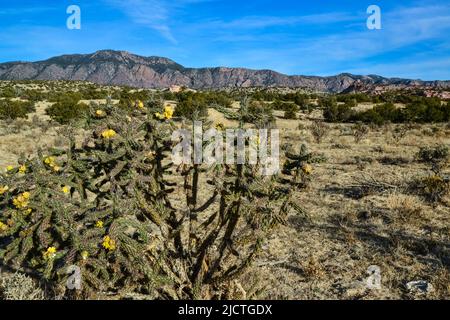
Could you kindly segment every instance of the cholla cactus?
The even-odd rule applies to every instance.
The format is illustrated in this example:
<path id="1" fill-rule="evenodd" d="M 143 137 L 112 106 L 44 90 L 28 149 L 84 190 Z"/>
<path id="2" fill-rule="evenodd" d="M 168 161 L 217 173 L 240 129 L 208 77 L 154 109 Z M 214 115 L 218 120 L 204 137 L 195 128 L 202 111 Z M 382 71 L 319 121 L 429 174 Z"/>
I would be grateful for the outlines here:
<path id="1" fill-rule="evenodd" d="M 226 298 L 224 287 L 247 269 L 260 251 L 267 236 L 285 217 L 292 203 L 290 190 L 279 185 L 276 177 L 259 177 L 253 168 L 244 165 L 205 167 L 201 165 L 184 165 L 178 169 L 184 180 L 185 199 L 181 201 L 173 188 L 179 178 L 170 161 L 171 142 L 170 137 L 175 125 L 170 119 L 172 114 L 157 103 L 151 103 L 126 113 L 110 104 L 103 106 L 101 116 L 93 107 L 86 122 L 93 133 L 78 147 L 69 128 L 66 134 L 69 141 L 67 149 L 51 149 L 23 162 L 27 169 L 22 175 L 16 169 L 0 175 L 0 185 L 3 189 L 0 195 L 0 256 L 4 263 L 15 269 L 31 270 L 46 279 L 57 295 L 79 298 L 93 297 L 98 291 L 109 291 L 121 295 L 135 292 L 147 294 L 155 298 Z M 81 290 L 73 291 L 66 288 L 67 268 L 74 264 L 81 269 L 83 285 Z M 200 187 L 203 194 L 210 194 L 204 202 L 200 203 Z M 165 114 L 164 121 L 154 115 L 159 112 Z"/>
<path id="2" fill-rule="evenodd" d="M 309 152 L 307 146 L 304 144 L 302 144 L 297 152 L 287 151 L 286 154 L 287 160 L 284 165 L 283 170 L 284 174 L 292 176 L 290 183 L 297 187 L 302 188 L 306 187 L 311 180 L 311 175 L 314 170 L 313 164 L 322 162 L 326 160 L 323 156 L 319 155 L 315 155 Z"/>

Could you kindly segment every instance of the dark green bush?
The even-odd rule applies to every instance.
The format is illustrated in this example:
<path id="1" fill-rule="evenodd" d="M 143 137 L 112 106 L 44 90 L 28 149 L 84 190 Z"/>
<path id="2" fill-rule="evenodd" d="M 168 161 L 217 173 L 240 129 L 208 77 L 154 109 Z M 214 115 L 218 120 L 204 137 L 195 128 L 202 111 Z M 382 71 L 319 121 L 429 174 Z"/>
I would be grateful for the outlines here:
<path id="1" fill-rule="evenodd" d="M 0 91 L 0 97 L 8 98 L 12 98 L 16 97 L 16 92 L 13 86 L 8 86 L 4 88 Z"/>
<path id="2" fill-rule="evenodd" d="M 354 93 L 350 94 L 338 94 L 336 98 L 338 102 L 342 102 L 345 103 L 355 101 L 356 103 L 371 102 L 373 98 L 367 94 L 363 93 Z"/>
<path id="3" fill-rule="evenodd" d="M 175 93 L 168 90 L 163 92 L 162 93 L 162 98 L 165 100 L 176 100 L 176 95 Z"/>
<path id="4" fill-rule="evenodd" d="M 353 122 L 354 121 L 359 121 L 364 123 L 368 123 L 377 125 L 381 125 L 385 123 L 386 122 L 381 115 L 374 110 L 375 109 L 371 109 L 357 114 L 352 117 Z"/>
<path id="5" fill-rule="evenodd" d="M 432 170 L 436 172 L 440 172 L 447 162 L 449 158 L 449 147 L 446 145 L 439 145 L 435 147 L 421 147 L 416 157 L 419 161 L 430 165 Z"/>
<path id="6" fill-rule="evenodd" d="M 385 104 L 378 105 L 373 108 L 372 109 L 357 113 L 352 116 L 352 121 L 358 121 L 366 123 L 370 123 L 378 125 L 381 125 L 387 122 L 392 122 L 396 123 L 403 122 L 403 117 L 402 110 L 397 108 L 394 104 L 390 103 L 383 103 Z"/>
<path id="7" fill-rule="evenodd" d="M 231 108 L 233 100 L 230 98 L 228 94 L 224 92 L 212 91 L 204 93 L 205 97 L 205 102 L 209 105 L 218 105 L 222 107 L 229 108 Z"/>
<path id="8" fill-rule="evenodd" d="M 359 121 L 372 124 L 381 125 L 387 122 L 400 123 L 434 123 L 450 121 L 450 106 L 447 104 L 442 104 L 439 98 L 421 98 L 413 102 L 406 105 L 405 108 L 397 108 L 393 103 L 389 102 L 376 106 L 372 109 L 354 114 L 351 118 L 352 121 Z"/>
<path id="9" fill-rule="evenodd" d="M 440 145 L 436 147 L 421 147 L 419 153 L 418 151 L 417 158 L 422 162 L 440 162 L 446 160 L 449 156 L 449 150 L 448 146 L 444 145 Z"/>
<path id="10" fill-rule="evenodd" d="M 432 123 L 445 122 L 450 121 L 450 107 L 447 103 L 446 105 L 441 103 L 440 99 L 436 98 L 425 98 L 420 101 L 418 101 L 408 104 L 403 111 L 404 116 L 404 120 L 413 122 L 426 123 Z"/>
<path id="11" fill-rule="evenodd" d="M 283 109 L 284 111 L 284 118 L 287 119 L 297 119 L 297 115 L 298 107 L 296 104 L 290 103 L 285 103 L 285 105 Z"/>
<path id="12" fill-rule="evenodd" d="M 201 117 L 206 117 L 208 113 L 207 107 L 207 103 L 204 95 L 192 92 L 183 92 L 178 95 L 178 103 L 176 107 L 174 112 L 175 116 L 184 117 L 190 119 Z"/>
<path id="13" fill-rule="evenodd" d="M 5 120 L 13 120 L 17 118 L 26 118 L 28 114 L 34 112 L 35 108 L 34 103 L 26 101 L 0 100 L 0 119 Z"/>
<path id="14" fill-rule="evenodd" d="M 353 103 L 338 104 L 334 97 L 323 98 L 323 99 L 319 100 L 319 105 L 323 110 L 323 114 L 325 121 L 330 122 L 344 122 L 348 121 L 351 117 L 353 112 L 352 109 Z"/>
<path id="15" fill-rule="evenodd" d="M 23 99 L 35 102 L 42 101 L 46 99 L 46 93 L 43 92 L 38 90 L 33 89 L 29 89 L 22 92 L 21 97 Z"/>
<path id="16" fill-rule="evenodd" d="M 250 94 L 250 99 L 255 100 L 269 102 L 281 101 L 286 102 L 292 102 L 299 106 L 300 108 L 304 109 L 308 108 L 309 100 L 316 98 L 317 95 L 304 93 L 299 91 L 295 92 L 281 93 L 276 90 L 272 89 L 260 89 Z"/>
<path id="17" fill-rule="evenodd" d="M 249 104 L 246 115 L 244 117 L 244 121 L 250 123 L 254 123 L 259 127 L 263 127 L 269 125 L 275 121 L 275 118 L 273 114 L 273 110 L 270 104 L 264 102 L 258 101 L 253 101 Z"/>
<path id="18" fill-rule="evenodd" d="M 74 91 L 63 91 L 65 92 L 57 91 L 53 91 L 49 94 L 48 101 L 51 102 L 58 102 L 73 101 L 77 102 L 83 98 L 82 94 L 80 92 Z"/>
<path id="19" fill-rule="evenodd" d="M 293 99 L 294 103 L 300 107 L 300 109 L 304 110 L 309 109 L 310 105 L 309 102 L 309 98 L 307 95 L 303 94 L 297 93 Z"/>
<path id="20" fill-rule="evenodd" d="M 275 110 L 284 110 L 285 104 L 286 103 L 280 100 L 275 100 L 272 104 L 272 108 Z"/>
<path id="21" fill-rule="evenodd" d="M 81 103 L 77 103 L 79 102 L 72 100 L 68 99 L 56 103 L 51 106 L 47 108 L 46 112 L 51 118 L 61 124 L 67 124 L 79 119 L 88 112 L 89 108 L 87 104 Z"/>
<path id="22" fill-rule="evenodd" d="M 134 91 L 131 90 L 133 89 L 123 89 L 123 90 L 117 93 L 113 94 L 113 98 L 115 99 L 119 99 L 119 108 L 129 111 L 134 110 L 135 105 L 136 101 L 140 101 L 145 102 L 153 98 L 153 96 L 150 91 L 146 90 Z"/>
<path id="23" fill-rule="evenodd" d="M 104 89 L 99 88 L 95 85 L 91 84 L 86 87 L 81 89 L 80 92 L 84 100 L 89 100 L 104 99 L 108 96 L 108 92 Z"/>

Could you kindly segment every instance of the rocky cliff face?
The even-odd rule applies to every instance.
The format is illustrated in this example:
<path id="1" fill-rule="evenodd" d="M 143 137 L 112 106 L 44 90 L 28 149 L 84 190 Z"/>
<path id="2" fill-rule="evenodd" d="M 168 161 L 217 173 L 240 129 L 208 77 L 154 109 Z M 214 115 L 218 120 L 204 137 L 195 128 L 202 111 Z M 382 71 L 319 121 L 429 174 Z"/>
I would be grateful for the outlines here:
<path id="1" fill-rule="evenodd" d="M 350 91 L 375 86 L 416 86 L 438 88 L 450 88 L 450 81 L 434 81 L 428 82 L 416 80 L 398 79 L 389 79 L 374 75 L 364 76 L 357 76 L 349 74 L 344 74 L 328 77 L 300 76 L 290 76 L 269 70 L 253 70 L 241 68 L 186 68 L 169 59 L 160 57 L 143 57 L 123 51 L 102 50 L 91 54 L 83 55 L 79 54 L 58 56 L 44 61 L 32 62 L 11 62 L 0 64 L 0 80 L 81 80 L 110 85 L 124 85 L 145 88 L 164 88 L 174 85 L 185 86 L 196 89 L 242 87 L 296 87 L 331 92 L 337 92 Z"/>

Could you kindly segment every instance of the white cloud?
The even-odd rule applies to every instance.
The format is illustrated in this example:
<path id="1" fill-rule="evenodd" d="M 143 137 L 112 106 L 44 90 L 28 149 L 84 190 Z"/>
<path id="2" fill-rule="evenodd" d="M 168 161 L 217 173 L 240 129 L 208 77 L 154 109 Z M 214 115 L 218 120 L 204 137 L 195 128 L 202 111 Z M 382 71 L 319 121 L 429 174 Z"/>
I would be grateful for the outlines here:
<path id="1" fill-rule="evenodd" d="M 54 7 L 24 7 L 20 8 L 4 8 L 0 9 L 0 15 L 9 15 L 7 16 L 16 15 L 21 15 L 29 13 L 42 13 L 48 11 L 56 10 L 56 8 Z"/>
<path id="2" fill-rule="evenodd" d="M 156 0 L 129 0 L 125 1 L 117 0 L 106 0 L 106 2 L 113 6 L 118 8 L 124 12 L 135 23 L 143 25 L 158 31 L 161 35 L 171 42 L 176 44 L 176 40 L 172 34 L 168 24 L 169 22 L 169 8 L 166 1 Z"/>
<path id="3" fill-rule="evenodd" d="M 135 23 L 148 27 L 157 31 L 165 38 L 173 44 L 177 44 L 177 40 L 173 33 L 171 26 L 175 21 L 177 12 L 187 6 L 199 3 L 217 1 L 215 0 L 135 0 L 103 0 L 110 5 L 118 8 L 124 12 Z"/>
<path id="4" fill-rule="evenodd" d="M 254 29 L 278 26 L 292 26 L 304 24 L 327 24 L 352 21 L 355 21 L 356 17 L 347 13 L 336 12 L 334 13 L 320 14 L 300 16 L 276 17 L 278 16 L 248 16 L 227 22 L 223 21 L 216 21 L 206 26 L 211 27 L 224 28 L 231 29 L 235 28 L 242 29 Z"/>
<path id="5" fill-rule="evenodd" d="M 383 30 L 369 30 L 365 28 L 365 17 L 360 18 L 360 23 L 348 30 L 341 24 L 335 32 L 321 35 L 308 34 L 304 36 L 290 33 L 285 35 L 279 34 L 279 39 L 276 46 L 267 46 L 262 43 L 269 36 L 252 35 L 248 32 L 243 35 L 223 32 L 219 39 L 225 42 L 235 40 L 237 44 L 241 38 L 256 41 L 261 40 L 259 48 L 240 44 L 241 48 L 230 54 L 226 53 L 216 60 L 235 65 L 238 60 L 241 65 L 249 65 L 254 66 L 263 65 L 283 72 L 327 75 L 340 72 L 355 71 L 366 73 L 379 73 L 392 75 L 397 72 L 399 76 L 415 77 L 422 71 L 429 80 L 432 74 L 442 79 L 448 72 L 447 64 L 441 64 L 447 60 L 439 60 L 439 63 L 432 63 L 439 53 L 444 57 L 445 48 L 449 48 L 450 42 L 448 35 L 450 31 L 450 7 L 444 6 L 429 6 L 425 7 L 405 7 L 382 14 Z M 380 55 L 388 55 L 395 52 L 399 52 L 397 59 L 378 65 L 372 64 L 371 61 L 380 61 Z M 417 45 L 424 46 L 420 50 L 423 56 L 416 60 Z M 398 64 L 398 60 L 410 58 L 411 62 Z M 412 67 L 415 63 L 419 64 L 423 63 L 424 68 Z M 360 68 L 355 65 L 365 66 Z M 388 66 L 393 66 L 390 71 Z M 402 70 L 399 65 L 404 66 Z"/>

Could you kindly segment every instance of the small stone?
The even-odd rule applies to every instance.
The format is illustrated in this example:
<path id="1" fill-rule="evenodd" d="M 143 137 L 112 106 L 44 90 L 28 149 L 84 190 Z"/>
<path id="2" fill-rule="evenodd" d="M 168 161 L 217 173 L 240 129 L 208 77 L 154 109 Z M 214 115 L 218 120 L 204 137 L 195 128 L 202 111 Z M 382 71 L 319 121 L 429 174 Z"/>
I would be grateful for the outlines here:
<path id="1" fill-rule="evenodd" d="M 412 281 L 407 283 L 406 286 L 408 290 L 412 293 L 417 293 L 424 294 L 432 292 L 434 289 L 431 283 L 427 283 L 429 282 L 422 280 L 418 280 L 420 281 Z"/>

